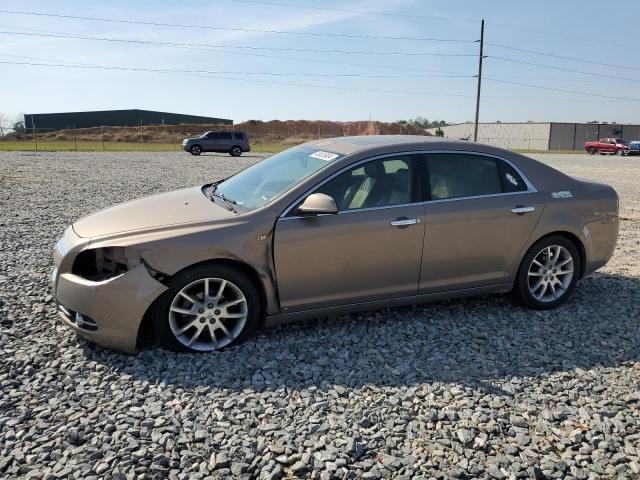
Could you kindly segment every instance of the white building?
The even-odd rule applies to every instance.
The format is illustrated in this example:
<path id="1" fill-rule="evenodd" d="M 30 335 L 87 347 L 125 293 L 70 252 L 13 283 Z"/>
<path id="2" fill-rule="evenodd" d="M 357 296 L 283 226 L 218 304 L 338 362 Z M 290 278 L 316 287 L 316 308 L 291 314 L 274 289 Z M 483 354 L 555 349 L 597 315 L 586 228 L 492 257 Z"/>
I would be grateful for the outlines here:
<path id="1" fill-rule="evenodd" d="M 543 123 L 528 122 L 524 123 L 478 123 L 478 142 L 509 149 L 540 150 L 582 150 L 585 141 L 611 137 L 619 137 L 629 140 L 640 140 L 640 125 L 620 124 L 574 123 L 559 123 L 553 122 Z M 457 138 L 473 140 L 474 130 L 474 123 L 466 123 L 441 127 L 446 138 Z M 429 128 L 428 132 L 435 135 L 437 128 Z"/>

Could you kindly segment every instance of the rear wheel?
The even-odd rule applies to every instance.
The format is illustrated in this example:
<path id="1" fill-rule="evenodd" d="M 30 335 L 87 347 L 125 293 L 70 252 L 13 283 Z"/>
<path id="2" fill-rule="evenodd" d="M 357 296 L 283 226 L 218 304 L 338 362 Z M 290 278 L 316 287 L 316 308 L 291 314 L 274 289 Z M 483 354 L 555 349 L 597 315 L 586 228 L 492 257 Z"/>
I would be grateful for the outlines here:
<path id="1" fill-rule="evenodd" d="M 197 156 L 201 154 L 202 153 L 202 149 L 201 148 L 199 145 L 195 145 L 191 147 L 190 152 L 192 155 Z"/>
<path id="2" fill-rule="evenodd" d="M 593 147 L 589 147 L 587 151 L 589 155 L 594 155 L 596 153 L 596 149 Z"/>
<path id="3" fill-rule="evenodd" d="M 555 235 L 541 240 L 532 246 L 524 257 L 519 270 L 514 291 L 518 299 L 526 306 L 536 309 L 550 309 L 556 307 L 565 302 L 575 287 L 578 279 L 581 266 L 579 253 L 575 245 L 564 237 Z"/>
<path id="4" fill-rule="evenodd" d="M 240 157 L 243 152 L 242 148 L 239 146 L 233 146 L 230 150 L 230 155 L 236 157 Z"/>
<path id="5" fill-rule="evenodd" d="M 163 294 L 154 307 L 152 319 L 157 340 L 163 347 L 175 351 L 205 352 L 217 350 L 242 342 L 255 328 L 258 323 L 260 312 L 260 302 L 257 290 L 250 278 L 241 271 L 222 265 L 201 265 L 184 271 L 172 278 L 169 290 Z"/>

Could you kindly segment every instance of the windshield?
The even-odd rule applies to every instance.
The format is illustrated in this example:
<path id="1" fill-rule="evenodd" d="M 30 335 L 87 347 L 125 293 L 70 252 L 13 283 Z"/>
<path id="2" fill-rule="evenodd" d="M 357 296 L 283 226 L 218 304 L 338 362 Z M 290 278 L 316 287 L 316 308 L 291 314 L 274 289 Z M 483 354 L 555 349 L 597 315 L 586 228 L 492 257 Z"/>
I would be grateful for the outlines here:
<path id="1" fill-rule="evenodd" d="M 342 156 L 336 153 L 319 150 L 315 147 L 302 145 L 284 151 L 268 158 L 244 170 L 220 183 L 216 189 L 216 194 L 221 194 L 226 199 L 247 209 L 253 209 L 261 207 L 290 188 Z"/>

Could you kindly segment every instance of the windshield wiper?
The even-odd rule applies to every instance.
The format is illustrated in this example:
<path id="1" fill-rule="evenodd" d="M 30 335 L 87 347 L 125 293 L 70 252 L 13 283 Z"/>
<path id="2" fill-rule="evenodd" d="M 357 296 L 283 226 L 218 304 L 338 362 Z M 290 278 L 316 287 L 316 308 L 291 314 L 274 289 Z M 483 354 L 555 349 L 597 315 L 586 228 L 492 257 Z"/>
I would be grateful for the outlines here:
<path id="1" fill-rule="evenodd" d="M 227 208 L 235 213 L 238 213 L 236 209 L 232 206 L 237 204 L 237 202 L 224 196 L 224 194 L 220 193 L 216 193 L 217 188 L 218 184 L 214 184 L 210 189 L 209 193 L 209 197 L 213 202 L 213 197 L 220 198 L 225 204 Z"/>

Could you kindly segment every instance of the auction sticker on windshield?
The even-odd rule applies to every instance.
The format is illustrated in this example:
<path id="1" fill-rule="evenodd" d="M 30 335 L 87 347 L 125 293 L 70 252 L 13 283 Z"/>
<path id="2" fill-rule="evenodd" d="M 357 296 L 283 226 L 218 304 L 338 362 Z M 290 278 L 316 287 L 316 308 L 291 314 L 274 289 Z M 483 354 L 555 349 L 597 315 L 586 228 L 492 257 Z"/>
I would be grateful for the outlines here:
<path id="1" fill-rule="evenodd" d="M 330 152 L 322 151 L 318 151 L 310 155 L 310 157 L 320 159 L 326 161 L 330 161 L 340 156 L 336 154 Z"/>

